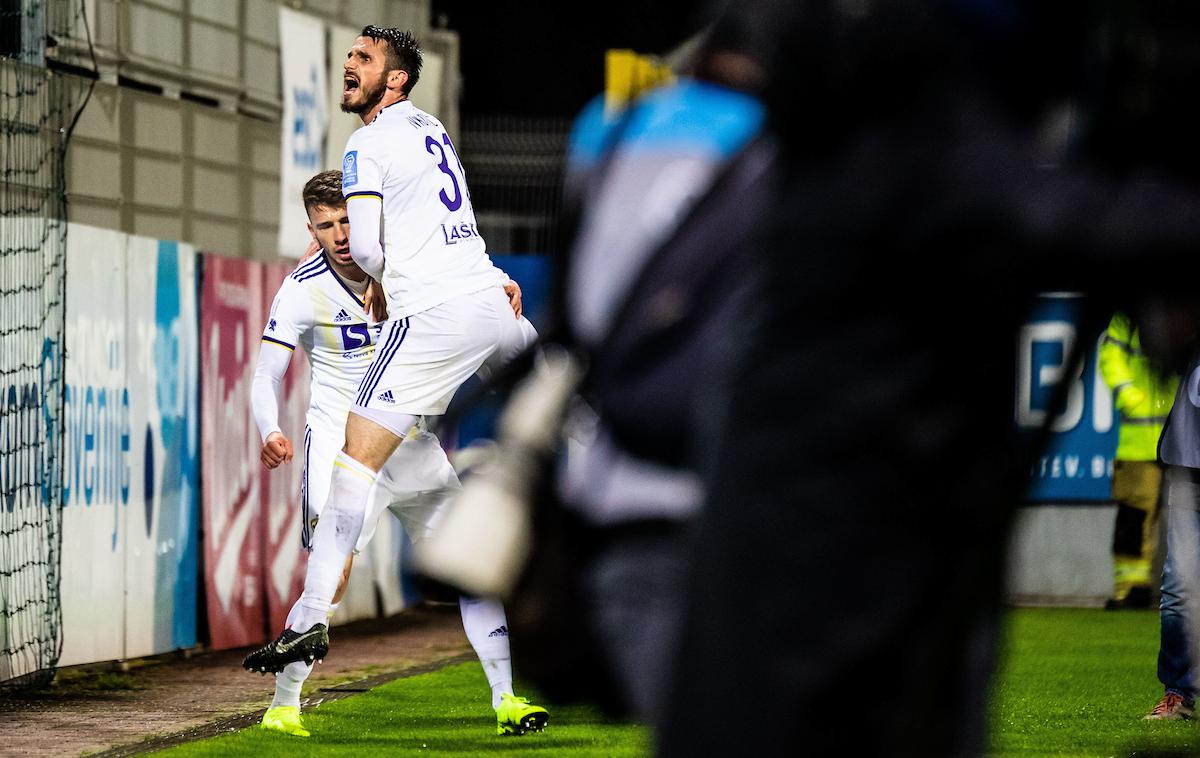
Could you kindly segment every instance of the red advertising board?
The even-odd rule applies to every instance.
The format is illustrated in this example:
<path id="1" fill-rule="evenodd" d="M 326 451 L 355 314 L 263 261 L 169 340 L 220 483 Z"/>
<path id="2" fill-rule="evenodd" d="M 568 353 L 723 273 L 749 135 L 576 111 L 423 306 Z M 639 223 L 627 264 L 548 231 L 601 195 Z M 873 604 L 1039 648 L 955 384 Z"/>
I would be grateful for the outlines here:
<path id="1" fill-rule="evenodd" d="M 207 254 L 204 259 L 201 311 L 201 425 L 205 584 L 211 645 L 215 650 L 257 644 L 280 630 L 288 609 L 302 586 L 303 562 L 299 545 L 299 486 L 302 456 L 270 473 L 260 464 L 261 441 L 250 410 L 251 385 L 261 334 L 273 295 L 290 268 Z M 308 367 L 301 355 L 286 376 L 279 424 L 292 441 L 302 440 L 308 396 Z"/>
<path id="2" fill-rule="evenodd" d="M 204 532 L 204 565 L 208 621 L 212 647 L 219 649 L 253 644 L 264 638 L 265 622 L 262 589 L 263 559 L 259 494 L 259 438 L 252 422 L 248 417 L 254 353 L 264 315 L 260 264 L 205 254 L 201 306 L 201 417 L 202 501 Z"/>

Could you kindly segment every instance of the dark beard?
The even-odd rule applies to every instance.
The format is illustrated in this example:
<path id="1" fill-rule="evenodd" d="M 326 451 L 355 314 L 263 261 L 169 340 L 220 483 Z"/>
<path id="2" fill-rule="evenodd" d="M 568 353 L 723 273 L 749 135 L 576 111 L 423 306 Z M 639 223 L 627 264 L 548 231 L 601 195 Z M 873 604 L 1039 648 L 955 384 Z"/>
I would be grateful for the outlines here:
<path id="1" fill-rule="evenodd" d="M 348 105 L 343 102 L 340 105 L 340 110 L 345 113 L 352 113 L 358 115 L 369 111 L 377 105 L 383 98 L 386 92 L 386 87 L 382 79 L 374 90 L 366 89 L 362 81 L 359 82 L 359 89 L 366 94 L 366 98 L 358 105 Z"/>

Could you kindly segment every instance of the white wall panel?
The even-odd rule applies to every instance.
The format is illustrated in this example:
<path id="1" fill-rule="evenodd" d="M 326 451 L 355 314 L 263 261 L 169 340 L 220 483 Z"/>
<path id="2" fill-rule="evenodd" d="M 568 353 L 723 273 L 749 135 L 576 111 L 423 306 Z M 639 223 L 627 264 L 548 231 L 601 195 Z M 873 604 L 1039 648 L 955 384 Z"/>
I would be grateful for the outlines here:
<path id="1" fill-rule="evenodd" d="M 134 126 L 132 137 L 134 146 L 138 148 L 178 154 L 182 151 L 182 132 L 181 111 L 174 102 L 163 98 L 147 95 L 132 96 L 131 104 Z"/>
<path id="2" fill-rule="evenodd" d="M 125 325 L 126 270 L 124 233 L 70 224 L 67 239 L 66 400 L 65 404 L 63 545 L 62 558 L 63 651 L 60 666 L 121 658 L 124 652 L 125 512 L 129 505 L 132 464 L 127 369 L 129 354 Z"/>
<path id="3" fill-rule="evenodd" d="M 191 153 L 195 157 L 236 167 L 240 161 L 238 146 L 239 124 L 236 116 L 231 115 L 212 110 L 196 108 L 193 112 L 193 143 Z"/>
<path id="4" fill-rule="evenodd" d="M 1091 506 L 1039 505 L 1019 509 L 1009 553 L 1007 588 L 1009 598 L 1018 603 L 1090 606 L 1097 607 L 1113 594 L 1113 572 L 1111 548 L 1115 523 L 1115 506 Z"/>
<path id="5" fill-rule="evenodd" d="M 239 51 L 240 41 L 237 31 L 209 24 L 193 19 L 190 28 L 190 65 L 194 71 L 227 80 L 231 86 L 237 86 L 241 75 Z M 259 76 L 258 72 L 253 72 L 253 76 Z M 265 76 L 271 72 L 261 72 Z"/>
<path id="6" fill-rule="evenodd" d="M 134 182 L 134 192 L 133 201 L 140 204 L 177 209 L 183 205 L 182 188 L 182 167 L 177 160 L 137 155 L 133 158 Z M 145 236 L 167 236 L 158 234 Z"/>
<path id="7" fill-rule="evenodd" d="M 193 192 L 195 196 L 204 197 L 203 202 L 208 212 L 236 216 L 242 211 L 239 199 L 237 170 L 223 170 L 197 165 L 193 171 Z"/>
<path id="8" fill-rule="evenodd" d="M 176 14 L 139 3 L 130 3 L 128 7 L 130 37 L 127 44 L 129 52 L 140 57 L 181 67 L 183 59 L 182 18 Z"/>

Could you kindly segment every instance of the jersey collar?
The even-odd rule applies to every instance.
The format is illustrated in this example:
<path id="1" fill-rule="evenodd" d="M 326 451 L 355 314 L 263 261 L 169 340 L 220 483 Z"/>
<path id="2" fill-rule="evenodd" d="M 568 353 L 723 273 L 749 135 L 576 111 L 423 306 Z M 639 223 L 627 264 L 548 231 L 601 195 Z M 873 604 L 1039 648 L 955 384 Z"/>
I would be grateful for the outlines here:
<path id="1" fill-rule="evenodd" d="M 396 108 L 396 106 L 401 106 L 405 105 L 412 106 L 412 101 L 406 98 L 405 99 L 397 101 L 388 105 L 383 107 L 376 115 L 371 123 L 375 123 L 384 113 L 384 112 L 394 108 L 398 111 L 403 110 L 403 108 Z"/>
<path id="2" fill-rule="evenodd" d="M 365 307 L 364 299 L 350 288 L 340 274 L 339 275 L 330 262 L 329 254 L 323 250 L 322 255 L 326 259 L 327 269 L 330 274 L 338 283 L 355 301 L 360 306 Z"/>

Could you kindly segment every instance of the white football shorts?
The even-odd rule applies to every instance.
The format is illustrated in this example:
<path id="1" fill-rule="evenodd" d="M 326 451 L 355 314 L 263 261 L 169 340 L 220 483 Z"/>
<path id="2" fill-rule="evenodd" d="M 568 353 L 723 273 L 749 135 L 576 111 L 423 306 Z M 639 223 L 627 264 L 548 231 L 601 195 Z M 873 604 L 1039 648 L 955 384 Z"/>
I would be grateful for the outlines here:
<path id="1" fill-rule="evenodd" d="M 385 509 L 390 510 L 399 520 L 413 542 L 418 542 L 428 534 L 442 517 L 446 505 L 461 488 L 458 478 L 436 436 L 415 426 L 384 466 L 371 490 L 369 503 L 362 530 L 354 552 L 362 552 L 373 537 L 379 518 Z M 344 430 L 322 432 L 309 428 L 305 432 L 304 445 L 305 461 L 302 482 L 302 547 L 311 550 L 314 530 L 330 489 L 334 461 L 344 444 Z"/>
<path id="2" fill-rule="evenodd" d="M 537 332 L 527 318 L 515 318 L 502 286 L 494 286 L 472 294 L 458 297 L 422 312 L 388 322 L 384 329 L 372 363 L 363 379 L 352 411 L 374 419 L 376 414 L 441 415 L 458 389 L 474 373 L 492 371 L 509 361 L 536 340 Z"/>

